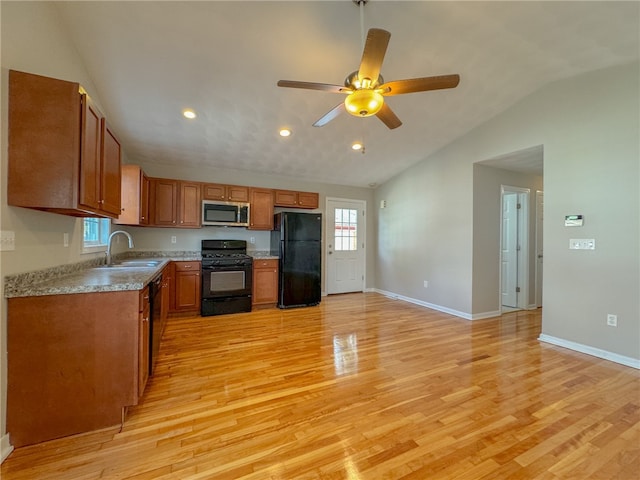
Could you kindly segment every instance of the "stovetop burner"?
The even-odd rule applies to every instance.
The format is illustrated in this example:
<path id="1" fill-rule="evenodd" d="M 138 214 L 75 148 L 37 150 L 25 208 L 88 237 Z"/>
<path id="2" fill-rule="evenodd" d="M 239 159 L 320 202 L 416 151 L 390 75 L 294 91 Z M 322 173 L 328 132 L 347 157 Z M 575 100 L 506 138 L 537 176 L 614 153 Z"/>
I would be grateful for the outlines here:
<path id="1" fill-rule="evenodd" d="M 252 257 L 246 254 L 246 241 L 240 240 L 202 240 L 202 249 L 201 253 L 203 261 L 203 266 L 222 265 L 244 265 L 252 262 Z"/>
<path id="2" fill-rule="evenodd" d="M 233 253 L 231 252 L 223 251 L 221 252 L 202 252 L 202 258 L 245 258 L 250 256 L 242 253 Z"/>

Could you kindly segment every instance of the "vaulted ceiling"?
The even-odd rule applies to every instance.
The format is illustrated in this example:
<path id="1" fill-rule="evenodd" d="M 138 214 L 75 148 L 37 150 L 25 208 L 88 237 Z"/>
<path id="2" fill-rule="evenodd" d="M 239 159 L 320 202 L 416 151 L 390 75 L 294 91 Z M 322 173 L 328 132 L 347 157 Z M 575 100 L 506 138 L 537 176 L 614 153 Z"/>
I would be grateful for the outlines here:
<path id="1" fill-rule="evenodd" d="M 101 1 L 56 3 L 61 17 L 95 85 L 101 102 L 131 161 L 244 170 L 307 180 L 365 187 L 382 183 L 549 83 L 590 71 L 639 59 L 639 2 L 521 2 L 395 1 L 369 0 L 363 11 L 351 0 L 333 1 L 123 2 Z M 404 125 L 391 131 L 375 117 L 357 118 L 344 113 L 320 129 L 311 125 L 344 98 L 341 94 L 276 87 L 279 79 L 341 84 L 347 75 L 357 69 L 362 55 L 361 12 L 365 31 L 372 26 L 388 30 L 392 34 L 381 72 L 385 81 L 457 73 L 461 79 L 458 88 L 387 97 L 387 101 Z M 365 154 L 350 149 L 353 141 L 365 141 Z M 198 114 L 195 120 L 186 120 L 181 112 L 190 107 Z M 284 139 L 277 134 L 283 126 L 292 129 L 292 135 Z"/>

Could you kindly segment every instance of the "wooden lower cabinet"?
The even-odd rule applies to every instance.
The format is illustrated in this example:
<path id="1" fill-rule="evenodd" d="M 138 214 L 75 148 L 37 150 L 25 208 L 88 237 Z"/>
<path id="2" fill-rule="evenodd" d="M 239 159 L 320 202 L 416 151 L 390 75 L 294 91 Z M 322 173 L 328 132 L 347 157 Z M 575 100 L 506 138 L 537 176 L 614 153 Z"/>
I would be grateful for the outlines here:
<path id="1" fill-rule="evenodd" d="M 12 445 L 17 447 L 121 424 L 125 407 L 137 404 L 144 388 L 144 371 L 148 372 L 148 352 L 141 352 L 140 348 L 148 348 L 147 327 L 144 323 L 145 295 L 138 291 L 125 291 L 9 298 L 7 314 L 8 353 L 7 431 L 11 433 Z"/>
<path id="2" fill-rule="evenodd" d="M 271 306 L 276 304 L 278 299 L 278 272 L 279 268 L 277 259 L 254 259 L 253 266 L 253 277 L 252 306 Z"/>
<path id="3" fill-rule="evenodd" d="M 200 312 L 201 287 L 201 275 L 200 277 L 201 263 L 198 261 L 177 261 L 171 263 L 172 273 L 172 284 L 170 290 L 170 313 L 190 314 Z"/>
<path id="4" fill-rule="evenodd" d="M 139 316 L 138 325 L 139 329 L 138 340 L 138 397 L 140 398 L 143 394 L 149 377 L 150 367 L 150 315 L 151 311 L 150 296 L 150 290 L 148 285 L 139 293 Z"/>

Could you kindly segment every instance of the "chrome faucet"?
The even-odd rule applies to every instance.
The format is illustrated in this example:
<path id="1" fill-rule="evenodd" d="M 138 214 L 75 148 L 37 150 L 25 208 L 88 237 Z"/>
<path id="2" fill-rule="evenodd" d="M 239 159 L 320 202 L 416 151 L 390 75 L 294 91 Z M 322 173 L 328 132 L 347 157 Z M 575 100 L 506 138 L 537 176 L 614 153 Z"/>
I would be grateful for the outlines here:
<path id="1" fill-rule="evenodd" d="M 133 239 L 129 233 L 121 230 L 118 230 L 111 233 L 108 239 L 107 245 L 106 256 L 106 265 L 108 266 L 112 265 L 111 250 L 113 237 L 118 234 L 124 234 L 128 239 L 128 245 L 130 249 L 134 247 Z"/>

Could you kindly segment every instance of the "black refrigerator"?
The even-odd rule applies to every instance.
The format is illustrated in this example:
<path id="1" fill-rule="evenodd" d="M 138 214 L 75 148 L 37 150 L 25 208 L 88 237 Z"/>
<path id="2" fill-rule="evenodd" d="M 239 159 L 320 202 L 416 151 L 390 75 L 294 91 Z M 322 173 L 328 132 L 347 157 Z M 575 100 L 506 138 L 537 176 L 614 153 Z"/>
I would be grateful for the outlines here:
<path id="1" fill-rule="evenodd" d="M 321 237 L 322 215 L 318 213 L 281 212 L 274 215 L 274 229 L 271 233 L 271 254 L 279 256 L 279 279 L 278 308 L 288 308 L 318 305 L 321 300 Z"/>

